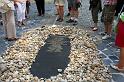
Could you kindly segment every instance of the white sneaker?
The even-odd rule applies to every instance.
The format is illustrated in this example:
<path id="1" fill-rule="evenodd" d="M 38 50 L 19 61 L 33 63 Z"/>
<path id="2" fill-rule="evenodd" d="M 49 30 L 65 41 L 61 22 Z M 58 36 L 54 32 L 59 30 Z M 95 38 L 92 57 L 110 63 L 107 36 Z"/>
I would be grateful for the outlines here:
<path id="1" fill-rule="evenodd" d="M 104 36 L 108 33 L 105 32 L 101 32 L 98 34 Z"/>
<path id="2" fill-rule="evenodd" d="M 101 38 L 104 40 L 112 37 L 111 36 L 111 35 L 106 34 L 106 35 Z"/>

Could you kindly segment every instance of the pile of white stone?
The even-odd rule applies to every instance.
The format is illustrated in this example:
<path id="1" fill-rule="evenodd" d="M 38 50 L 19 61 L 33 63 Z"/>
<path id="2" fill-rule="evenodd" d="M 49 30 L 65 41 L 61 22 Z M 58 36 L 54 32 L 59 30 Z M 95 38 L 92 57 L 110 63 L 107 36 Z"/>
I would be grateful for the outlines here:
<path id="1" fill-rule="evenodd" d="M 7 65 L 6 71 L 5 68 L 0 76 L 0 82 L 109 82 L 109 80 L 111 77 L 110 73 L 109 73 L 107 68 L 104 65 L 98 54 L 97 48 L 93 41 L 88 32 L 82 29 L 78 29 L 75 27 L 62 27 L 58 26 L 56 27 L 46 26 L 44 27 L 33 29 L 27 32 L 25 32 L 19 40 L 15 42 L 15 44 L 8 48 L 6 52 L 3 57 L 4 60 Z M 61 69 L 58 69 L 58 74 L 57 76 L 50 76 L 52 77 L 48 79 L 42 78 L 38 78 L 37 76 L 33 76 L 30 71 L 29 69 L 30 69 L 33 62 L 35 62 L 35 59 L 40 48 L 40 47 L 44 46 L 45 42 L 44 41 L 49 37 L 47 36 L 51 34 L 56 34 L 68 36 L 68 38 L 70 38 L 71 47 L 70 56 L 69 54 L 70 61 L 67 67 L 62 74 L 60 73 L 59 72 L 61 72 Z"/>

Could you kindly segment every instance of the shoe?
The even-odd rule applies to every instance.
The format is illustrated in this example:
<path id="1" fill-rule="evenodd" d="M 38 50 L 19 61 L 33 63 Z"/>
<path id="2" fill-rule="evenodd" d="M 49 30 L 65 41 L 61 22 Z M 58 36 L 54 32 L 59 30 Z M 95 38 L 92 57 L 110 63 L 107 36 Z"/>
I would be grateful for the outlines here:
<path id="1" fill-rule="evenodd" d="M 18 26 L 21 27 L 22 26 L 22 22 L 18 22 Z"/>
<path id="2" fill-rule="evenodd" d="M 26 26 L 26 21 L 24 21 L 23 20 L 22 25 Z"/>
<path id="3" fill-rule="evenodd" d="M 91 30 L 93 31 L 97 31 L 99 29 L 95 27 Z"/>
<path id="4" fill-rule="evenodd" d="M 65 22 L 69 23 L 73 23 L 75 21 L 71 19 L 69 19 L 69 20 Z"/>
<path id="5" fill-rule="evenodd" d="M 59 18 L 55 21 L 58 21 L 62 18 Z"/>
<path id="6" fill-rule="evenodd" d="M 74 21 L 73 24 L 74 26 L 78 24 L 78 21 Z"/>
<path id="7" fill-rule="evenodd" d="M 92 29 L 96 27 L 90 27 Z"/>
<path id="8" fill-rule="evenodd" d="M 60 18 L 59 22 L 62 22 L 64 20 Z"/>
<path id="9" fill-rule="evenodd" d="M 106 34 L 106 35 L 101 38 L 104 40 L 111 38 L 111 35 Z"/>
<path id="10" fill-rule="evenodd" d="M 103 36 L 104 36 L 108 33 L 104 32 L 100 32 L 99 34 Z"/>
<path id="11" fill-rule="evenodd" d="M 111 68 L 112 68 L 118 71 L 123 72 L 124 72 L 124 67 L 121 69 L 116 66 L 117 65 L 110 64 Z"/>
<path id="12" fill-rule="evenodd" d="M 25 16 L 26 19 L 29 19 L 31 17 L 29 16 Z"/>
<path id="13" fill-rule="evenodd" d="M 70 13 L 68 13 L 67 16 L 70 16 Z"/>
<path id="14" fill-rule="evenodd" d="M 7 38 L 8 41 L 15 41 L 19 39 L 20 38 Z"/>

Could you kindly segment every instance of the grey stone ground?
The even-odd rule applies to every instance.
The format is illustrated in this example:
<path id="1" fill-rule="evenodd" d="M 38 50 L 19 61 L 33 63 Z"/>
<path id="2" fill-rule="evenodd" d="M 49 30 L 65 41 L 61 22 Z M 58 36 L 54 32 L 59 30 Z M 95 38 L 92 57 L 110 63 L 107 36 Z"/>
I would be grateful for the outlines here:
<path id="1" fill-rule="evenodd" d="M 111 71 L 112 75 L 112 82 L 124 82 L 124 73 L 121 73 L 117 71 L 110 68 L 110 63 L 117 63 L 119 58 L 119 50 L 114 44 L 114 36 L 115 38 L 114 33 L 112 38 L 108 40 L 101 40 L 101 35 L 100 37 L 99 32 L 103 31 L 103 27 L 104 27 L 102 23 L 99 20 L 98 27 L 99 25 L 99 30 L 97 32 L 93 32 L 90 27 L 91 26 L 92 26 L 91 14 L 89 10 L 88 11 L 89 5 L 88 0 L 82 0 L 82 7 L 78 10 L 80 10 L 79 21 L 79 25 L 78 23 L 77 28 L 85 29 L 89 31 L 89 32 L 93 37 L 94 38 L 99 38 L 99 41 L 95 42 L 98 44 L 96 44 L 98 48 L 99 54 L 103 59 L 104 64 L 109 67 L 107 68 Z M 46 13 L 45 17 L 38 17 L 37 15 L 37 11 L 36 7 L 34 3 L 31 4 L 30 17 L 27 21 L 27 25 L 24 27 L 17 27 L 17 36 L 19 37 L 21 36 L 23 32 L 30 30 L 34 28 L 37 28 L 44 25 L 60 25 L 65 26 L 70 25 L 72 24 L 67 24 L 65 21 L 69 18 L 65 16 L 64 20 L 64 22 L 60 23 L 55 21 L 55 20 L 57 17 L 55 14 L 54 16 L 55 12 L 55 8 L 53 2 L 53 0 L 50 1 L 46 0 L 47 4 L 46 2 Z M 2 26 L 0 26 L 0 55 L 2 55 L 6 50 L 10 46 L 14 44 L 14 42 L 9 42 L 5 40 L 4 39 L 4 30 Z M 65 15 L 67 14 L 67 5 L 66 3 L 65 10 Z"/>

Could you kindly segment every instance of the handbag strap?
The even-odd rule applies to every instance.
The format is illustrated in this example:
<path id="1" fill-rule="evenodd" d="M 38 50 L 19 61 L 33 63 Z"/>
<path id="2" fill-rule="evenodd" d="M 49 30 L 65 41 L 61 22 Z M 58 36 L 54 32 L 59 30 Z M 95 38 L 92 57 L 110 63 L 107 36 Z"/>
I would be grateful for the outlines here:
<path id="1" fill-rule="evenodd" d="M 117 20 L 119 20 L 119 18 L 124 8 L 124 3 L 118 15 Z"/>

